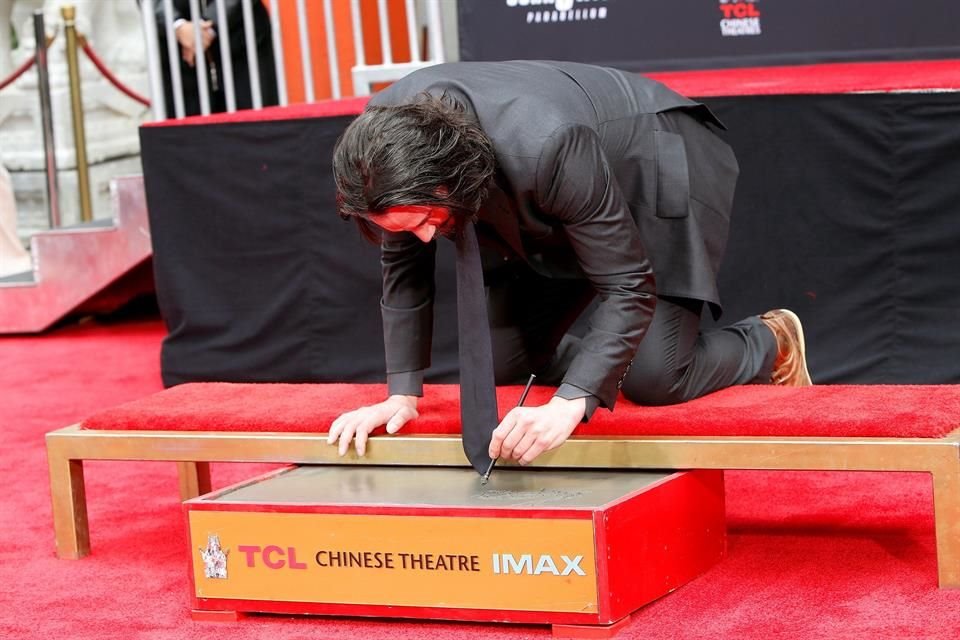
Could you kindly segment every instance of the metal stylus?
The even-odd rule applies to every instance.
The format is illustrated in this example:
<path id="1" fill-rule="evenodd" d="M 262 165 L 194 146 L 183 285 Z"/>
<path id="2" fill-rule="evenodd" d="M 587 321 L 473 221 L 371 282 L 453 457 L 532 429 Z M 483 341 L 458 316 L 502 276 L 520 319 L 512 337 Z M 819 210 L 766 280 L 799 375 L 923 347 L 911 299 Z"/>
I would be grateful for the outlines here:
<path id="1" fill-rule="evenodd" d="M 523 406 L 528 393 L 536 377 L 536 374 L 531 374 L 522 393 L 516 406 L 518 407 Z M 489 465 L 481 478 L 481 484 L 484 485 L 488 483 L 492 471 L 497 461 L 497 457 L 490 461 Z"/>

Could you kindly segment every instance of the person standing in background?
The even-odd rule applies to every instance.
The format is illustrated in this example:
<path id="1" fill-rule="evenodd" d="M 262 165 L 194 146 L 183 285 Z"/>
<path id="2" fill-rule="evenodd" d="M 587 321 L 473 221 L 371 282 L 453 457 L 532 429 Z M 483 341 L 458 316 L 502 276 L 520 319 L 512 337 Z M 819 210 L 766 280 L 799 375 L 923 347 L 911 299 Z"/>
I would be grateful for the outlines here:
<path id="1" fill-rule="evenodd" d="M 28 271 L 32 268 L 31 258 L 29 253 L 25 250 L 17 235 L 17 218 L 15 198 L 9 174 L 0 158 L 0 277 Z"/>
<path id="2" fill-rule="evenodd" d="M 183 87 L 185 116 L 201 114 L 198 84 L 195 70 L 197 55 L 204 55 L 206 60 L 208 86 L 210 90 L 211 112 L 223 112 L 227 110 L 220 48 L 217 38 L 226 35 L 229 39 L 237 109 L 248 109 L 253 107 L 241 0 L 199 0 L 200 19 L 195 22 L 190 19 L 190 0 L 172 0 L 174 30 L 180 53 L 180 68 Z M 263 107 L 279 104 L 269 14 L 260 0 L 251 2 Z M 165 98 L 169 114 L 173 113 L 173 91 L 167 51 L 164 0 L 149 0 L 153 3 L 158 27 Z M 223 2 L 227 25 L 219 25 L 217 2 Z M 195 32 L 201 29 L 202 52 L 196 51 Z"/>

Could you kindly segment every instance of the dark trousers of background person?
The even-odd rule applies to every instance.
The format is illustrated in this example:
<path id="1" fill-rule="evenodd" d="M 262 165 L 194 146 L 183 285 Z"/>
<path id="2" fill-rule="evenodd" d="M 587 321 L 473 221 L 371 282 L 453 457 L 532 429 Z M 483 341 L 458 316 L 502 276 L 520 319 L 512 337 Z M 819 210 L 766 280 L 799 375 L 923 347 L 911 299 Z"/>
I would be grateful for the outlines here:
<path id="1" fill-rule="evenodd" d="M 769 382 L 777 347 L 775 338 L 758 317 L 752 316 L 724 328 L 700 331 L 703 302 L 684 298 L 658 297 L 653 319 L 623 382 L 622 392 L 627 399 L 642 405 L 663 405 L 679 403 L 734 385 Z M 580 339 L 571 328 L 595 295 L 589 283 L 583 281 L 550 279 L 540 276 L 524 265 L 518 265 L 493 280 L 486 289 L 497 384 L 520 384 L 535 372 L 541 384 L 558 385 L 579 350 Z"/>

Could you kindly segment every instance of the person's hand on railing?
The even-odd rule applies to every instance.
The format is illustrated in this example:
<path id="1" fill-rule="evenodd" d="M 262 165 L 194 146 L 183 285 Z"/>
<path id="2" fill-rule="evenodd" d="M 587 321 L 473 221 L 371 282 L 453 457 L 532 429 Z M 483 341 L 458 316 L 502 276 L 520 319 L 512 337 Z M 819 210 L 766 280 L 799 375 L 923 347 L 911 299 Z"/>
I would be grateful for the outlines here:
<path id="1" fill-rule="evenodd" d="M 176 37 L 181 47 L 181 55 L 183 60 L 190 66 L 194 66 L 196 57 L 195 42 L 195 25 L 192 21 L 184 20 L 178 24 L 175 30 Z M 213 29 L 213 23 L 208 20 L 198 22 L 202 30 L 201 37 L 201 41 L 204 52 L 208 49 L 216 35 Z"/>

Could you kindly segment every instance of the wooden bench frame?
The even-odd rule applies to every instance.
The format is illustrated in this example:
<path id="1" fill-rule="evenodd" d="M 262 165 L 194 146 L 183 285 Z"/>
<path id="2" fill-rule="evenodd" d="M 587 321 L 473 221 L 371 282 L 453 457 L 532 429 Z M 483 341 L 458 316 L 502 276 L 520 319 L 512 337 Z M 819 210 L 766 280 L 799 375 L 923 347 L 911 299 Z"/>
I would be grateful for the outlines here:
<path id="1" fill-rule="evenodd" d="M 796 437 L 661 437 L 644 436 L 574 437 L 558 449 L 539 456 L 535 467 L 629 469 L 706 469 L 880 471 L 928 472 L 932 477 L 939 587 L 960 589 L 960 428 L 942 438 Z M 341 459 L 335 447 L 326 444 L 326 434 L 306 433 L 88 430 L 74 424 L 46 435 L 57 555 L 62 558 L 78 559 L 90 553 L 83 469 L 84 460 L 176 461 L 179 465 L 181 498 L 189 499 L 210 491 L 209 462 L 266 462 L 270 463 L 425 466 L 467 466 L 458 436 L 376 436 L 368 442 L 366 457 L 360 458 L 353 451 Z"/>

